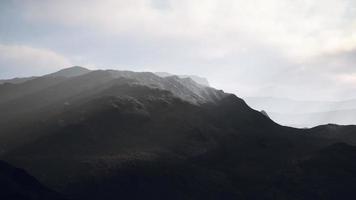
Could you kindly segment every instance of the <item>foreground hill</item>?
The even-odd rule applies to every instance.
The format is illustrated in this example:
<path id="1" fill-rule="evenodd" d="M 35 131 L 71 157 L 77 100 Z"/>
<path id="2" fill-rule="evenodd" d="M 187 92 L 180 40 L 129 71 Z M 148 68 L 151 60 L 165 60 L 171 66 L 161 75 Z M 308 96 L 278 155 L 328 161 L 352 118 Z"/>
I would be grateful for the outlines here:
<path id="1" fill-rule="evenodd" d="M 198 84 L 189 78 L 180 79 L 176 76 L 171 76 L 163 78 L 157 76 L 152 73 L 146 72 L 139 73 L 126 71 L 116 71 L 112 70 L 100 71 L 86 71 L 78 67 L 74 67 L 41 77 L 19 84 L 10 84 L 0 85 L 0 107 L 1 111 L 0 116 L 1 120 L 0 125 L 2 128 L 3 132 L 0 136 L 0 148 L 2 152 L 5 152 L 13 147 L 25 142 L 29 139 L 34 139 L 38 135 L 29 135 L 35 128 L 42 128 L 43 126 L 50 117 L 60 113 L 68 108 L 72 104 L 78 105 L 100 97 L 107 91 L 110 96 L 110 90 L 116 86 L 125 84 L 129 86 L 139 85 L 158 90 L 168 91 L 175 97 L 195 105 L 211 102 L 214 102 L 222 98 L 225 94 L 221 91 Z M 112 95 L 121 96 L 125 96 L 125 91 L 118 93 Z"/>
<path id="2" fill-rule="evenodd" d="M 350 139 L 355 137 L 355 127 L 323 126 L 313 129 L 297 129 L 280 126 L 263 114 L 252 109 L 241 99 L 233 95 L 199 84 L 188 78 L 180 78 L 176 76 L 160 77 L 151 73 L 105 70 L 107 71 L 92 71 L 71 76 L 44 76 L 20 84 L 6 85 L 0 95 L 8 100 L 0 102 L 1 116 L 5 120 L 0 124 L 3 130 L 1 144 L 3 149 L 2 158 L 17 166 L 23 167 L 48 186 L 74 199 L 264 199 L 335 199 L 338 194 L 346 198 L 354 195 L 354 189 L 356 173 L 352 169 L 355 162 L 347 160 L 356 155 Z M 340 158 L 339 165 L 332 165 L 335 158 Z M 337 172 L 328 176 L 333 169 Z M 66 69 L 66 74 L 70 73 L 71 69 Z M 330 180 L 338 180 L 336 184 Z"/>
<path id="3" fill-rule="evenodd" d="M 48 199 L 55 200 L 65 200 L 60 195 L 48 189 L 38 182 L 35 178 L 31 176 L 23 170 L 12 166 L 0 160 L 0 199 L 5 200 L 50 200 Z"/>

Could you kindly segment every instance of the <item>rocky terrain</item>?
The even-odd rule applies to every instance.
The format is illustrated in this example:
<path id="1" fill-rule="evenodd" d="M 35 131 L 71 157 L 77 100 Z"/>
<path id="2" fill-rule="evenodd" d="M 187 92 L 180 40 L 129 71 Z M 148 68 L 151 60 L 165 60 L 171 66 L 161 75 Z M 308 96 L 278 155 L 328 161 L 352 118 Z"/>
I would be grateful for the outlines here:
<path id="1" fill-rule="evenodd" d="M 162 77 L 150 72 L 138 72 L 107 70 L 90 71 L 79 67 L 74 67 L 19 83 L 9 83 L 0 85 L 1 135 L 1 158 L 15 166 L 23 168 L 48 187 L 71 199 L 282 199 L 352 199 L 355 195 L 356 174 L 354 158 L 356 154 L 355 146 L 356 128 L 352 126 L 327 125 L 309 129 L 298 129 L 282 126 L 274 122 L 264 113 L 251 109 L 241 98 L 196 82 L 189 77 L 169 76 Z"/>

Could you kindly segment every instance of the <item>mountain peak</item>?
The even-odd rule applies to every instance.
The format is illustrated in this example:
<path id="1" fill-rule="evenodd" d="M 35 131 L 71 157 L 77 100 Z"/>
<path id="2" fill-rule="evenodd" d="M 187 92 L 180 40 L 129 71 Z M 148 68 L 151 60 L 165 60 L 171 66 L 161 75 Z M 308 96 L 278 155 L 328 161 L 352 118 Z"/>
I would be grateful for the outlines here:
<path id="1" fill-rule="evenodd" d="M 68 78 L 83 75 L 91 71 L 91 70 L 88 69 L 80 66 L 75 66 L 71 67 L 63 69 L 51 74 L 49 74 L 49 76 L 56 77 L 66 77 Z"/>

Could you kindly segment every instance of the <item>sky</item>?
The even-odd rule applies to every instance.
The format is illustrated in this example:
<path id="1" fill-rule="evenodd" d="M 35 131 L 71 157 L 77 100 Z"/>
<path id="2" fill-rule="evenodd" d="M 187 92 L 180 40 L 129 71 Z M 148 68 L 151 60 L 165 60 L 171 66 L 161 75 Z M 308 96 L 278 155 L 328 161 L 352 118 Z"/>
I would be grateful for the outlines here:
<path id="1" fill-rule="evenodd" d="M 266 96 L 281 97 L 304 100 L 340 100 L 356 98 L 356 0 L 128 0 L 0 0 L 0 79 L 46 74 L 67 67 L 78 65 L 92 69 L 111 69 L 141 71 L 166 72 L 177 74 L 193 74 L 206 77 L 213 87 L 242 96 Z"/>

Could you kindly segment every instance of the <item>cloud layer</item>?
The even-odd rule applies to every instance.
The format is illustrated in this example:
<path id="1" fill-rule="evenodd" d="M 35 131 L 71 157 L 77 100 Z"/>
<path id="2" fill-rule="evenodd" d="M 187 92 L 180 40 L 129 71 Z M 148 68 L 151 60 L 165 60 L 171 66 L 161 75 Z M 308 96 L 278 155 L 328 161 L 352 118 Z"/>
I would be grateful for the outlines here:
<path id="1" fill-rule="evenodd" d="M 30 0 L 23 2 L 16 1 L 6 4 L 3 16 L 8 21 L 0 21 L 0 25 L 7 25 L 8 29 L 0 32 L 0 44 L 18 42 L 29 47 L 34 46 L 49 50 L 62 59 L 49 56 L 56 66 L 68 63 L 80 65 L 92 65 L 98 67 L 138 70 L 163 71 L 185 74 L 196 74 L 208 77 L 212 85 L 243 96 L 283 96 L 302 99 L 329 99 L 356 98 L 350 92 L 356 89 L 354 85 L 356 42 L 356 2 L 351 0 L 203 0 L 135 0 L 131 1 L 111 0 L 98 1 L 90 0 L 35 1 Z M 21 27 L 30 27 L 28 33 L 19 34 Z M 5 60 L 0 57 L 0 64 Z"/>
<path id="2" fill-rule="evenodd" d="M 255 0 L 251 1 L 241 0 L 176 0 L 158 1 L 146 0 L 124 1 L 109 0 L 103 1 L 65 1 L 29 1 L 27 12 L 27 17 L 33 20 L 37 20 L 76 27 L 81 26 L 103 31 L 109 34 L 121 34 L 125 33 L 134 34 L 141 37 L 159 37 L 191 39 L 196 39 L 217 40 L 221 44 L 239 42 L 243 39 L 250 38 L 259 42 L 281 48 L 285 53 L 300 56 L 311 56 L 342 51 L 348 51 L 356 48 L 356 28 L 355 19 L 356 15 L 355 2 L 348 0 L 292 0 Z"/>

